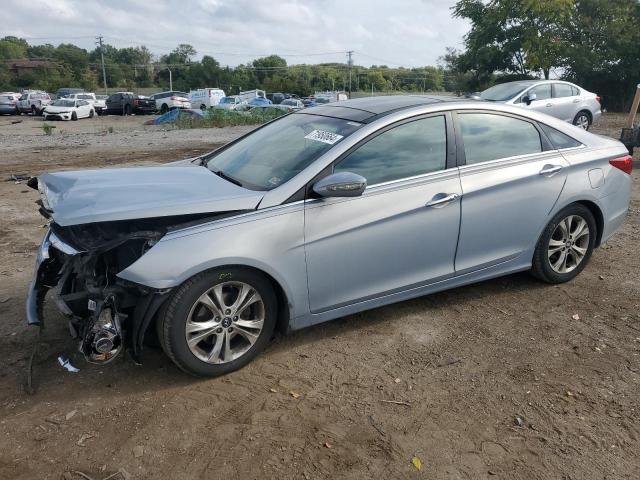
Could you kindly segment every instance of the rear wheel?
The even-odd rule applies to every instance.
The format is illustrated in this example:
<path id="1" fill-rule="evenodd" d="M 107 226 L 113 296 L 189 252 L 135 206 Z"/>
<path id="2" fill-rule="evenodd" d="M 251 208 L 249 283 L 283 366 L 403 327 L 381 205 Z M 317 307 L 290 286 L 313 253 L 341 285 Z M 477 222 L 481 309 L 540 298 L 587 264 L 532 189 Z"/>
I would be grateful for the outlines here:
<path id="1" fill-rule="evenodd" d="M 169 108 L 167 104 L 163 104 L 161 107 L 160 113 L 161 112 L 163 114 L 168 112 Z"/>
<path id="2" fill-rule="evenodd" d="M 590 126 L 591 122 L 591 117 L 589 113 L 585 111 L 582 111 L 577 113 L 573 121 L 573 125 L 577 126 L 585 130 L 588 130 Z"/>
<path id="3" fill-rule="evenodd" d="M 37 116 L 38 114 L 38 110 L 35 105 L 32 105 L 31 108 L 31 112 L 33 116 Z"/>
<path id="4" fill-rule="evenodd" d="M 275 328 L 277 312 L 276 298 L 270 282 L 259 273 L 239 268 L 222 268 L 208 271 L 193 277 L 176 290 L 158 321 L 158 336 L 164 351 L 182 370 L 197 376 L 218 376 L 241 368 L 254 358 L 268 343 Z"/>
<path id="5" fill-rule="evenodd" d="M 89 113 L 89 118 L 93 118 L 94 116 L 94 111 L 92 108 Z"/>
<path id="6" fill-rule="evenodd" d="M 575 278 L 585 267 L 591 257 L 595 244 L 597 232 L 596 222 L 590 210 L 581 204 L 574 204 L 567 207 L 555 215 L 544 231 L 539 241 L 534 254 L 532 269 L 533 275 L 542 280 L 549 283 L 563 283 Z"/>

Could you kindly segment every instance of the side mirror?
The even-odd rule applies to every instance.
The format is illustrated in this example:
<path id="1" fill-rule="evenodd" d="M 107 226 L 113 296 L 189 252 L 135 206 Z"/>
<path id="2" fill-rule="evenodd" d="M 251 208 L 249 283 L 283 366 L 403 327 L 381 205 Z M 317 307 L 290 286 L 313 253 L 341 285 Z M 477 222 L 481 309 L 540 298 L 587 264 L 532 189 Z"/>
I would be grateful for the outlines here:
<path id="1" fill-rule="evenodd" d="M 533 100 L 534 102 L 537 98 L 537 96 L 535 93 L 531 93 L 523 97 L 523 101 L 528 105 L 530 105 Z"/>
<path id="2" fill-rule="evenodd" d="M 351 172 L 339 172 L 328 175 L 313 185 L 313 191 L 323 197 L 356 197 L 362 195 L 366 187 L 367 183 L 366 178 Z"/>

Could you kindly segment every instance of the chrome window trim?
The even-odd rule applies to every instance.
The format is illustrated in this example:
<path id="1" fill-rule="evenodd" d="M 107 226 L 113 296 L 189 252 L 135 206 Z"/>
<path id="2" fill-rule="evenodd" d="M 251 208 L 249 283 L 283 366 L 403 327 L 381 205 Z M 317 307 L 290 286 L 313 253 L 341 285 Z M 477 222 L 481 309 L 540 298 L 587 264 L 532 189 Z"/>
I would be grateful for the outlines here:
<path id="1" fill-rule="evenodd" d="M 458 166 L 461 175 L 469 173 L 476 173 L 475 171 L 481 171 L 499 168 L 506 166 L 513 166 L 536 161 L 549 157 L 549 158 L 558 156 L 559 150 L 547 150 L 547 151 L 529 154 L 507 157 L 478 163 Z"/>

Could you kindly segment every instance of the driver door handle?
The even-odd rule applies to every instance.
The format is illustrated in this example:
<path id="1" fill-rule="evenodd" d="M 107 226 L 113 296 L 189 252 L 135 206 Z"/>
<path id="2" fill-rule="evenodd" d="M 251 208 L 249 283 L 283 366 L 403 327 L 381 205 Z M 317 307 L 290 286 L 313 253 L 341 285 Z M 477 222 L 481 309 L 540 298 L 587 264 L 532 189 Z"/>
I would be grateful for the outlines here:
<path id="1" fill-rule="evenodd" d="M 539 175 L 552 175 L 562 170 L 563 167 L 559 165 L 545 165 L 539 173 Z"/>
<path id="2" fill-rule="evenodd" d="M 453 193 L 439 198 L 435 198 L 426 203 L 425 207 L 435 207 L 444 206 L 449 203 L 457 199 L 461 196 L 457 193 Z"/>

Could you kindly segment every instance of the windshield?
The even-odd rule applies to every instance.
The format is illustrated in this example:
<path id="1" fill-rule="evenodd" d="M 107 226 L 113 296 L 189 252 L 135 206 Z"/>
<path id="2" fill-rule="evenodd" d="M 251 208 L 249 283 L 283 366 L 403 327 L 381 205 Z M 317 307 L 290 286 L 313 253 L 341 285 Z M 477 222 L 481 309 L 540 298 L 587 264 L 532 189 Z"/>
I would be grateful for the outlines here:
<path id="1" fill-rule="evenodd" d="M 52 103 L 52 106 L 69 107 L 74 107 L 75 105 L 75 101 L 73 100 L 59 99 Z"/>
<path id="2" fill-rule="evenodd" d="M 341 140 L 357 130 L 362 124 L 341 119 L 304 114 L 292 114 L 270 123 L 218 153 L 214 152 L 206 164 L 209 169 L 239 182 L 244 186 L 261 190 L 270 190 L 286 182 L 307 167 Z"/>
<path id="3" fill-rule="evenodd" d="M 502 84 L 496 85 L 480 93 L 480 97 L 485 100 L 494 101 L 506 101 L 514 97 L 530 85 L 529 84 L 519 83 L 506 83 Z"/>

